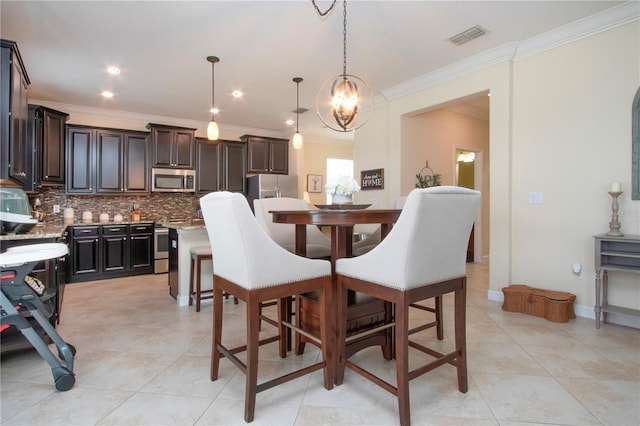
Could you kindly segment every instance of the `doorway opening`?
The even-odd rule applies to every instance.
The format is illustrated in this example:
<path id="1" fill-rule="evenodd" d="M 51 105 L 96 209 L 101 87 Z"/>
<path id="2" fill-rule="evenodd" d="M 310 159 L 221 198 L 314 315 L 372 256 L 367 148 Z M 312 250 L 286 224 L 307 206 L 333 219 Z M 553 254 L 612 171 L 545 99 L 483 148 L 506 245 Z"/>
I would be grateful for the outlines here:
<path id="1" fill-rule="evenodd" d="M 480 153 L 470 150 L 456 148 L 454 159 L 456 159 L 455 168 L 455 177 L 456 185 L 465 188 L 477 190 L 481 175 L 480 170 L 481 166 L 476 163 Z M 477 233 L 475 223 L 472 228 L 467 249 L 466 262 L 474 262 L 477 257 L 481 258 L 481 239 Z M 480 223 L 479 212 L 476 218 L 476 223 Z"/>

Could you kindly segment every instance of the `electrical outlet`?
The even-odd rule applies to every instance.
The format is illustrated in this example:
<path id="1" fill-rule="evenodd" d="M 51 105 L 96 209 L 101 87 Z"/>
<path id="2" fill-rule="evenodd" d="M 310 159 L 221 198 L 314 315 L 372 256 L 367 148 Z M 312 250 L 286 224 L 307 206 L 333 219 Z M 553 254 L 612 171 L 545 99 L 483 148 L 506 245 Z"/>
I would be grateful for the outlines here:
<path id="1" fill-rule="evenodd" d="M 572 271 L 574 275 L 574 278 L 580 279 L 583 278 L 583 268 L 582 264 L 578 262 L 574 262 L 572 265 Z"/>
<path id="2" fill-rule="evenodd" d="M 56 205 L 58 204 L 54 205 L 53 206 L 53 213 L 60 213 L 60 205 Z"/>

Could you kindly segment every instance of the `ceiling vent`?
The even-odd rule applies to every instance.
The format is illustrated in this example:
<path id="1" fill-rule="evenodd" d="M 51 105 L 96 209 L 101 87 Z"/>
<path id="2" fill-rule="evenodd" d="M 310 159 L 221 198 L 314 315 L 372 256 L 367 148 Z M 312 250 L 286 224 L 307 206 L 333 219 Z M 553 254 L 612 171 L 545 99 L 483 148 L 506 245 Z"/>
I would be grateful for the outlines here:
<path id="1" fill-rule="evenodd" d="M 461 45 L 473 39 L 481 36 L 486 34 L 486 30 L 479 26 L 480 25 L 476 25 L 472 27 L 449 38 L 451 42 L 457 45 Z"/>

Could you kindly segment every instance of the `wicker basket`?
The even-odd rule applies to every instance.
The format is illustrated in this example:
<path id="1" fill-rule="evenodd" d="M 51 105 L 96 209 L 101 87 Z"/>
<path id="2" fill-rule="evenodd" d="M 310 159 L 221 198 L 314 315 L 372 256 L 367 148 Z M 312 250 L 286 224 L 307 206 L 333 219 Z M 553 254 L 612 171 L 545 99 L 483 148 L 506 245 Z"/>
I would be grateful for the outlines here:
<path id="1" fill-rule="evenodd" d="M 503 310 L 513 312 L 518 312 L 541 317 L 554 322 L 566 322 L 571 318 L 576 318 L 573 307 L 576 297 L 574 294 L 570 293 L 548 290 L 534 288 L 523 285 L 514 284 L 502 289 L 504 296 Z"/>

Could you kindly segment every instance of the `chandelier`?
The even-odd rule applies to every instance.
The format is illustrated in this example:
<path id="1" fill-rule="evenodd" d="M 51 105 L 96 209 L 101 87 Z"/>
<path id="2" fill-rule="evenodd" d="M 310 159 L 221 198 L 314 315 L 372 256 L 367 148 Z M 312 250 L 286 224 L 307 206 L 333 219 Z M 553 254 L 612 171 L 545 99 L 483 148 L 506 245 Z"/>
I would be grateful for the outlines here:
<path id="1" fill-rule="evenodd" d="M 348 132 L 353 131 L 365 124 L 371 113 L 373 106 L 373 94 L 371 88 L 365 80 L 355 75 L 347 73 L 347 1 L 344 0 L 343 17 L 343 70 L 342 74 L 332 77 L 325 82 L 318 93 L 316 103 L 318 115 L 324 124 L 333 130 L 341 132 Z M 335 7 L 336 0 L 331 5 L 325 12 L 321 12 L 314 0 L 311 0 L 320 16 L 324 16 Z"/>

